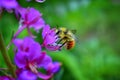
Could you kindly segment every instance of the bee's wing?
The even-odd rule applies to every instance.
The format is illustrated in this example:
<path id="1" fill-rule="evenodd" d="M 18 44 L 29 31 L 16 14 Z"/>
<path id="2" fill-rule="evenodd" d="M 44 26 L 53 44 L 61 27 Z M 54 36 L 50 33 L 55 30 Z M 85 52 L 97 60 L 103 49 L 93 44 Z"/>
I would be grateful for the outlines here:
<path id="1" fill-rule="evenodd" d="M 77 30 L 76 31 L 75 29 L 70 31 L 74 34 L 76 34 Z"/>
<path id="2" fill-rule="evenodd" d="M 80 35 L 76 34 L 78 32 L 76 31 L 78 30 L 74 29 L 70 31 L 73 33 L 73 38 L 74 38 L 76 43 L 79 44 L 80 44 Z"/>
<path id="3" fill-rule="evenodd" d="M 80 37 L 79 37 L 75 35 L 75 41 L 77 45 L 80 45 L 81 43 Z"/>
<path id="4" fill-rule="evenodd" d="M 80 35 L 76 34 L 75 35 L 75 39 L 76 43 L 75 46 L 77 49 L 78 50 L 84 53 L 89 53 L 89 49 L 88 51 L 87 46 L 86 48 L 84 42 L 80 37 Z"/>

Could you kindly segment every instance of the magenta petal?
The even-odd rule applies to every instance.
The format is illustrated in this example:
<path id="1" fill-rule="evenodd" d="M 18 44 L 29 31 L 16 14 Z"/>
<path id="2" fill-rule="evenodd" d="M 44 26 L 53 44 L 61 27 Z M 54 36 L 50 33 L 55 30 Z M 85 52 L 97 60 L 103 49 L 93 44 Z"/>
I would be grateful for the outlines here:
<path id="1" fill-rule="evenodd" d="M 33 61 L 37 63 L 38 67 L 41 67 L 41 64 L 44 59 L 46 55 L 46 52 L 42 52 L 42 54 L 41 52 L 39 57 L 34 59 Z"/>
<path id="2" fill-rule="evenodd" d="M 15 65 L 16 63 L 17 67 L 21 68 L 25 67 L 27 63 L 26 59 L 26 55 L 27 53 L 20 51 L 16 53 L 15 56 L 14 61 L 15 59 Z"/>
<path id="3" fill-rule="evenodd" d="M 50 30 L 50 26 L 48 25 L 46 25 L 43 29 L 42 34 L 43 40 L 43 44 L 42 45 L 47 48 L 48 47 L 51 47 L 57 40 L 56 31 L 55 33 L 55 28 L 54 28 Z M 49 48 L 47 49 L 50 50 Z M 50 48 L 52 49 L 54 48 Z M 55 48 L 56 48 L 56 47 L 55 46 Z M 53 51 L 54 51 L 55 50 L 53 50 Z"/>
<path id="4" fill-rule="evenodd" d="M 50 30 L 50 26 L 48 25 L 47 25 L 43 28 L 42 35 L 44 39 L 45 37 L 49 32 Z"/>
<path id="5" fill-rule="evenodd" d="M 33 59 L 39 58 L 39 57 L 41 54 L 40 55 L 41 51 L 41 45 L 40 47 L 39 43 L 35 43 L 31 45 L 29 56 L 30 60 L 35 60 Z"/>
<path id="6" fill-rule="evenodd" d="M 48 35 L 46 38 L 46 44 L 51 44 L 55 42 L 56 41 L 55 37 L 51 36 L 52 35 Z"/>
<path id="7" fill-rule="evenodd" d="M 38 72 L 37 76 L 40 78 L 45 79 L 45 80 L 51 78 L 52 76 L 52 74 L 48 75 L 46 75 L 42 73 Z"/>
<path id="8" fill-rule="evenodd" d="M 29 54 L 33 54 L 33 52 L 35 56 L 35 54 L 39 54 L 41 51 L 41 45 L 40 47 L 39 43 L 35 42 L 31 37 L 25 37 L 23 40 L 19 39 L 15 39 L 14 42 L 15 45 L 17 46 L 18 50 L 25 52 L 29 52 Z"/>
<path id="9" fill-rule="evenodd" d="M 30 47 L 34 42 L 34 40 L 30 37 L 25 37 L 23 41 L 23 46 L 26 47 Z"/>
<path id="10" fill-rule="evenodd" d="M 24 8 L 20 7 L 19 9 L 18 7 L 18 10 L 21 16 L 21 20 L 23 20 L 23 25 L 27 25 L 27 27 L 31 28 L 35 28 L 33 29 L 36 30 L 38 33 L 39 29 L 40 29 L 44 27 L 45 26 L 45 22 L 42 17 L 42 14 L 37 10 L 33 8 Z"/>
<path id="11" fill-rule="evenodd" d="M 17 10 L 20 14 L 21 18 L 23 18 L 24 20 L 26 12 L 26 8 L 24 8 L 20 6 L 19 7 L 18 5 Z"/>
<path id="12" fill-rule="evenodd" d="M 20 74 L 19 72 L 18 79 L 19 80 L 37 80 L 37 76 L 35 74 L 28 70 L 23 70 L 23 72 L 22 70 Z"/>
<path id="13" fill-rule="evenodd" d="M 53 62 L 55 63 L 49 65 L 51 68 L 51 72 L 54 73 L 58 72 L 60 68 L 61 64 L 62 63 L 57 62 Z"/>
<path id="14" fill-rule="evenodd" d="M 17 46 L 18 50 L 25 52 L 29 52 L 32 44 L 34 43 L 34 40 L 33 39 L 29 37 L 25 37 L 23 40 L 19 39 L 16 39 L 12 42 L 16 45 L 14 46 Z"/>
<path id="15" fill-rule="evenodd" d="M 46 66 L 47 74 L 53 74 L 59 71 L 60 69 L 61 63 L 55 62 L 54 63 L 50 63 L 48 66 L 47 68 Z"/>
<path id="16" fill-rule="evenodd" d="M 44 67 L 44 68 L 47 67 L 48 64 L 52 62 L 52 60 L 51 57 L 45 54 L 45 52 L 43 52 L 41 54 L 43 54 L 43 55 L 41 55 L 42 57 L 40 57 L 40 60 L 37 61 L 38 64 L 38 67 Z M 42 60 L 41 59 L 42 59 Z M 41 60 L 41 61 L 40 61 Z"/>
<path id="17" fill-rule="evenodd" d="M 15 39 L 13 42 L 17 48 L 21 48 L 20 47 L 23 41 L 20 39 Z"/>
<path id="18" fill-rule="evenodd" d="M 60 50 L 60 46 L 55 45 L 57 46 L 47 45 L 46 48 L 47 50 L 54 51 Z"/>
<path id="19" fill-rule="evenodd" d="M 33 60 L 39 59 L 39 58 L 41 54 L 40 55 L 41 51 L 41 45 L 40 47 L 39 43 L 35 42 L 31 37 L 26 37 L 22 40 L 18 40 L 20 39 L 15 40 L 14 44 L 15 43 L 18 47 L 19 45 L 18 50 L 18 51 L 15 56 L 15 61 L 16 65 L 20 68 L 25 67 L 25 65 L 26 65 L 30 62 L 35 61 Z"/>
<path id="20" fill-rule="evenodd" d="M 27 12 L 28 16 L 27 14 L 28 18 L 29 23 L 30 22 L 36 18 L 37 17 L 41 17 L 42 16 L 40 12 L 37 10 L 33 8 L 27 8 Z"/>
<path id="21" fill-rule="evenodd" d="M 15 79 L 9 76 L 0 76 L 0 80 L 15 80 Z"/>
<path id="22" fill-rule="evenodd" d="M 30 60 L 34 60 L 32 59 L 39 57 L 41 52 L 41 45 L 40 47 L 39 43 L 35 42 L 31 37 L 26 37 L 24 40 L 24 46 L 23 47 L 29 50 L 27 52 L 29 53 L 28 56 Z"/>
<path id="23" fill-rule="evenodd" d="M 16 0 L 1 0 L 0 4 L 1 2 L 3 7 L 8 9 L 15 8 L 16 8 L 18 4 Z"/>
<path id="24" fill-rule="evenodd" d="M 32 27 L 34 27 L 34 30 L 36 30 L 38 32 L 38 30 L 39 30 L 45 26 L 45 21 L 41 18 L 37 22 L 33 24 L 31 24 Z M 35 27 L 34 26 L 35 26 Z"/>

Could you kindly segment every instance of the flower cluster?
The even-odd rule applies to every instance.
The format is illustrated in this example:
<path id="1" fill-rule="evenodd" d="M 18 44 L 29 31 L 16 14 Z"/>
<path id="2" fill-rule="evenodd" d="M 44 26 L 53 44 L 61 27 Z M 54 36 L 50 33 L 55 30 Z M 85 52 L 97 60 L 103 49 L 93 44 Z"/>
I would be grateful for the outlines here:
<path id="1" fill-rule="evenodd" d="M 23 8 L 19 6 L 19 8 L 17 10 L 20 15 L 20 25 L 18 30 L 14 36 L 15 39 L 20 33 L 21 32 L 26 28 L 27 29 L 30 36 L 34 38 L 34 37 L 31 32 L 30 29 L 31 28 L 33 28 L 36 32 L 40 32 L 38 31 L 45 26 L 45 23 L 43 19 L 42 20 L 42 16 L 41 13 L 37 10 L 33 8 Z"/>
<path id="2" fill-rule="evenodd" d="M 30 78 L 34 78 L 31 80 L 36 80 L 37 77 L 44 79 L 48 79 L 52 77 L 54 73 L 58 71 L 60 66 L 60 63 L 56 62 L 57 63 L 53 63 L 51 58 L 49 58 L 51 57 L 47 55 L 45 51 L 44 53 L 41 49 L 41 46 L 30 37 L 26 37 L 22 40 L 20 39 L 16 39 L 15 38 L 14 43 L 17 48 L 17 53 L 15 55 L 15 62 L 18 68 L 19 68 L 17 72 L 18 76 L 19 79 L 22 80 L 26 80 Z M 47 75 L 43 74 L 36 69 L 41 68 L 45 69 L 47 73 L 45 74 Z M 30 76 L 28 75 L 31 74 Z M 24 77 L 25 76 L 27 77 Z"/>
<path id="3" fill-rule="evenodd" d="M 24 8 L 19 5 L 16 0 L 1 0 L 0 3 L 0 9 L 2 10 L 4 9 L 8 11 L 14 11 L 19 20 L 19 24 L 20 23 L 17 31 L 14 35 L 11 42 L 15 45 L 15 51 L 14 62 L 17 67 L 16 72 L 17 78 L 15 79 L 19 80 L 37 80 L 37 78 L 40 78 L 46 80 L 50 79 L 57 71 L 59 71 L 61 64 L 62 63 L 57 62 L 53 62 L 51 57 L 44 51 L 41 49 L 44 47 L 50 51 L 54 51 L 59 50 L 60 46 L 56 45 L 57 37 L 55 30 L 56 30 L 55 28 L 51 29 L 50 30 L 50 26 L 47 24 L 45 22 L 42 17 L 42 15 L 39 11 L 34 8 Z M 40 29 L 42 29 L 42 34 L 43 42 L 41 45 L 40 43 L 35 41 L 34 38 L 36 38 L 36 36 L 34 36 L 30 30 L 32 28 L 37 32 L 39 32 Z M 17 38 L 18 36 L 24 29 L 27 29 L 29 36 L 26 36 L 22 39 Z M 14 80 L 14 78 L 12 78 L 8 76 L 2 76 L 1 75 L 0 80 Z M 44 2 L 44 0 L 35 0 L 38 2 Z M 39 70 L 42 69 L 44 70 L 44 72 Z"/>

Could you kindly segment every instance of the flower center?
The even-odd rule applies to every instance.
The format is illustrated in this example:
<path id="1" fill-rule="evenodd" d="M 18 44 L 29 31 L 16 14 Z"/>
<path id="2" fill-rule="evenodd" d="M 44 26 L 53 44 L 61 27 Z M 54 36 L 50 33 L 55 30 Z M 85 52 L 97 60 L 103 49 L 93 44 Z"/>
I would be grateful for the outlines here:
<path id="1" fill-rule="evenodd" d="M 24 48 L 22 44 L 20 47 L 20 48 L 22 51 L 27 52 L 29 51 L 29 47 Z"/>
<path id="2" fill-rule="evenodd" d="M 38 73 L 37 69 L 37 65 L 33 64 L 34 63 L 29 63 L 28 65 L 31 71 L 36 74 Z"/>

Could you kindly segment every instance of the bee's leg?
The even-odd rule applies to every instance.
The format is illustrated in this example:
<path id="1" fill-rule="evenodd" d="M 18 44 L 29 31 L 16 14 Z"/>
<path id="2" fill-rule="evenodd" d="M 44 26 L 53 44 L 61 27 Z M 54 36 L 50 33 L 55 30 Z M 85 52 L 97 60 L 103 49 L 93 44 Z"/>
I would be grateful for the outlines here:
<path id="1" fill-rule="evenodd" d="M 62 40 L 65 38 L 60 39 L 57 43 L 58 45 L 61 41 L 62 43 Z"/>
<path id="2" fill-rule="evenodd" d="M 67 42 L 66 40 L 59 48 L 61 49 Z"/>

